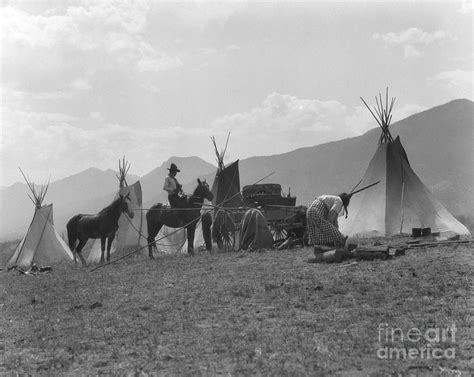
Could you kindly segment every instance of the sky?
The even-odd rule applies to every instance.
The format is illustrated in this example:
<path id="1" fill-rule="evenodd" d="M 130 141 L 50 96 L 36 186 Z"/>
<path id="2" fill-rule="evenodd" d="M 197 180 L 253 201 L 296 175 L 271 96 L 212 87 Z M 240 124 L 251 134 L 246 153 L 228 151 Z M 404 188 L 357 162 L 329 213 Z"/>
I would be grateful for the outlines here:
<path id="1" fill-rule="evenodd" d="M 92 167 L 118 170 L 118 160 L 124 156 L 131 163 L 130 174 L 144 175 L 173 156 L 198 156 L 212 163 L 216 161 L 210 136 L 216 137 L 219 148 L 223 148 L 230 131 L 230 139 L 225 162 L 254 156 L 278 154 L 301 148 L 360 135 L 377 126 L 360 99 L 360 95 L 374 106 L 374 97 L 389 87 L 389 95 L 396 97 L 393 121 L 459 98 L 473 99 L 473 1 L 334 1 L 330 2 L 236 1 L 74 1 L 56 0 L 18 1 L 0 0 L 0 186 L 5 187 L 23 179 L 19 167 L 36 183 L 58 180 Z"/>

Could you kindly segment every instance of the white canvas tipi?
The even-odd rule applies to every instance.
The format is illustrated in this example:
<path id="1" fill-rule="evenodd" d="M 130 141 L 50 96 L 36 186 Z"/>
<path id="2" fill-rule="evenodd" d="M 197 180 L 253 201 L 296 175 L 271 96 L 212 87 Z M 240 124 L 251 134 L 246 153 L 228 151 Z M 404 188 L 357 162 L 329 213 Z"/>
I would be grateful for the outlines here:
<path id="1" fill-rule="evenodd" d="M 43 206 L 42 203 L 47 191 L 48 185 L 42 185 L 38 191 L 33 183 L 31 183 L 25 178 L 34 198 L 30 197 L 35 205 L 35 212 L 33 218 L 26 234 L 14 251 L 7 263 L 7 269 L 18 267 L 24 269 L 31 267 L 34 264 L 39 267 L 51 266 L 53 264 L 62 261 L 71 261 L 75 258 L 67 245 L 54 228 L 53 217 L 53 204 Z"/>
<path id="2" fill-rule="evenodd" d="M 349 217 L 340 221 L 340 227 L 343 234 L 362 237 L 383 236 L 391 236 L 404 233 L 411 234 L 413 228 L 431 228 L 432 233 L 439 233 L 445 236 L 453 235 L 470 236 L 468 229 L 455 218 L 432 194 L 412 169 L 409 163 L 407 155 L 399 138 L 393 139 L 389 130 L 391 114 L 395 99 L 388 103 L 388 89 L 384 106 L 381 95 L 376 99 L 377 105 L 373 112 L 363 99 L 362 100 L 374 117 L 382 130 L 378 147 L 372 159 L 360 184 L 361 187 L 379 181 L 377 185 L 352 197 L 349 207 Z"/>

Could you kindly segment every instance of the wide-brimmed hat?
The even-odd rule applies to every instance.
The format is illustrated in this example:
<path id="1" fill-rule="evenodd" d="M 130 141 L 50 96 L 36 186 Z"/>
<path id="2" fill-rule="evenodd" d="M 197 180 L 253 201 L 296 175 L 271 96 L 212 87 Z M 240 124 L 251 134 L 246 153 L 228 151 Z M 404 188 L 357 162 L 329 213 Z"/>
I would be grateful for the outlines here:
<path id="1" fill-rule="evenodd" d="M 171 163 L 170 168 L 168 168 L 169 171 L 172 172 L 170 171 L 180 172 L 180 171 L 174 163 Z"/>

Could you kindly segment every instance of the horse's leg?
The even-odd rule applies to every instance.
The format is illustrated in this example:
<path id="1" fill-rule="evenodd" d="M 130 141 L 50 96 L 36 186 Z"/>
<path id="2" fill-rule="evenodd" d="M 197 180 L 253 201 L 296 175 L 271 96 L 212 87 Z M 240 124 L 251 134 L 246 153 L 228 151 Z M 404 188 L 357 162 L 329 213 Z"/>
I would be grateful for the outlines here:
<path id="1" fill-rule="evenodd" d="M 110 252 L 113 240 L 114 240 L 115 236 L 115 231 L 114 233 L 108 236 L 107 241 L 107 261 L 110 261 Z"/>
<path id="2" fill-rule="evenodd" d="M 72 248 L 70 248 L 73 255 L 73 258 L 76 265 L 77 265 L 78 261 L 78 254 L 75 247 L 71 249 Z"/>
<path id="3" fill-rule="evenodd" d="M 78 237 L 78 231 L 77 233 L 78 225 L 77 225 L 79 218 L 80 220 L 80 215 L 75 216 L 69 220 L 66 226 L 68 238 L 68 244 L 71 251 L 73 253 L 74 261 L 77 265 L 77 259 L 76 244 Z"/>
<path id="4" fill-rule="evenodd" d="M 148 245 L 149 257 L 150 259 L 154 259 L 153 252 L 153 246 L 155 246 L 156 247 L 154 242 L 156 236 L 160 230 L 162 226 L 162 224 L 161 223 L 157 223 L 149 222 L 148 225 L 148 234 L 147 241 Z"/>
<path id="5" fill-rule="evenodd" d="M 193 248 L 196 225 L 196 222 L 191 222 L 193 223 L 189 224 L 187 228 L 186 228 L 188 240 L 188 254 L 192 255 L 190 256 L 194 255 L 194 246 Z"/>
<path id="6" fill-rule="evenodd" d="M 76 248 L 75 251 L 77 255 L 80 259 L 83 266 L 83 267 L 87 267 L 86 261 L 83 256 L 82 254 L 82 250 L 85 245 L 87 241 L 87 239 L 82 239 L 82 237 L 79 241 L 79 243 Z"/>
<path id="7" fill-rule="evenodd" d="M 210 213 L 206 213 L 201 216 L 201 219 L 203 235 L 205 242 L 206 246 L 206 250 L 211 252 L 212 250 L 212 238 L 211 233 L 212 217 Z"/>
<path id="8" fill-rule="evenodd" d="M 75 264 L 77 265 L 78 261 L 78 254 L 75 248 L 73 251 L 72 251 Z"/>
<path id="9" fill-rule="evenodd" d="M 104 236 L 105 237 L 101 237 L 101 256 L 100 263 L 104 263 L 105 261 L 104 257 L 105 255 L 105 247 L 106 237 Z"/>

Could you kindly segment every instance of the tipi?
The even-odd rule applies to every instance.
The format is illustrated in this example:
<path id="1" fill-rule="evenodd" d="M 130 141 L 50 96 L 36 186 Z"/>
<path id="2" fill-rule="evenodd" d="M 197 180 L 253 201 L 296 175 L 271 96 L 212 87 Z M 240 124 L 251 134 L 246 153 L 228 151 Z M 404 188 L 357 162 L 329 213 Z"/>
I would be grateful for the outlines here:
<path id="1" fill-rule="evenodd" d="M 130 194 L 131 206 L 134 215 L 133 220 L 123 213 L 119 219 L 119 229 L 116 235 L 116 250 L 120 255 L 143 246 L 147 245 L 146 236 L 141 230 L 146 229 L 145 222 L 145 217 L 142 202 L 142 192 L 140 180 L 129 186 L 126 180 L 126 176 L 130 167 L 127 163 L 124 158 L 121 165 L 119 160 L 119 175 L 116 176 L 119 180 L 119 190 L 114 199 L 120 195 L 125 196 Z"/>
<path id="2" fill-rule="evenodd" d="M 214 196 L 212 205 L 220 208 L 213 211 L 212 234 L 212 238 L 217 244 L 220 250 L 230 251 L 235 249 L 235 228 L 234 221 L 239 223 L 243 214 L 235 211 L 232 217 L 225 208 L 234 208 L 243 206 L 243 201 L 240 188 L 239 159 L 225 167 L 224 159 L 228 144 L 230 133 L 229 132 L 224 149 L 219 152 L 215 138 L 211 137 L 215 153 L 218 166 L 211 190 Z"/>
<path id="3" fill-rule="evenodd" d="M 119 189 L 114 198 L 114 200 L 120 195 L 124 196 L 129 195 L 131 201 L 129 205 L 134 215 L 133 220 L 124 214 L 121 215 L 118 222 L 119 228 L 117 232 L 111 249 L 111 253 L 120 256 L 146 245 L 146 235 L 141 230 L 146 229 L 144 212 L 142 206 L 142 192 L 140 180 L 129 186 L 126 179 L 127 174 L 130 168 L 130 163 L 126 162 L 125 157 L 119 163 L 119 172 L 117 175 L 119 182 Z M 86 259 L 88 263 L 95 263 L 100 261 L 101 253 L 101 244 L 100 239 L 96 240 L 89 240 L 92 244 L 88 255 Z"/>
<path id="4" fill-rule="evenodd" d="M 54 228 L 53 217 L 53 204 L 43 206 L 43 201 L 48 189 L 49 184 L 41 185 L 38 189 L 34 183 L 30 182 L 22 172 L 22 174 L 33 196 L 28 195 L 35 205 L 35 212 L 33 218 L 26 234 L 16 248 L 7 263 L 7 268 L 10 269 L 16 267 L 23 268 L 29 268 L 34 264 L 40 267 L 47 266 L 62 261 L 71 261 L 75 258 L 67 245 Z"/>
<path id="5" fill-rule="evenodd" d="M 213 205 L 225 207 L 237 207 L 242 206 L 243 201 L 240 192 L 239 159 L 227 166 L 224 163 L 224 158 L 227 148 L 230 134 L 228 134 L 227 140 L 224 149 L 219 153 L 216 142 L 214 137 L 210 137 L 214 146 L 218 167 L 211 190 L 214 196 Z"/>
<path id="6" fill-rule="evenodd" d="M 411 234 L 413 228 L 431 228 L 432 233 L 439 233 L 445 236 L 458 234 L 462 236 L 470 236 L 468 229 L 455 218 L 432 194 L 412 169 L 405 151 L 399 137 L 394 140 L 389 130 L 395 98 L 388 102 L 388 87 L 384 105 L 381 94 L 376 100 L 376 105 L 373 112 L 363 98 L 361 99 L 381 128 L 382 132 L 379 141 L 378 147 L 359 185 L 364 186 L 380 180 L 380 183 L 358 195 L 354 195 L 349 206 L 349 215 L 347 219 L 340 222 L 341 231 L 345 234 L 351 236 L 369 237 L 374 236 L 390 236 L 406 233 Z"/>

